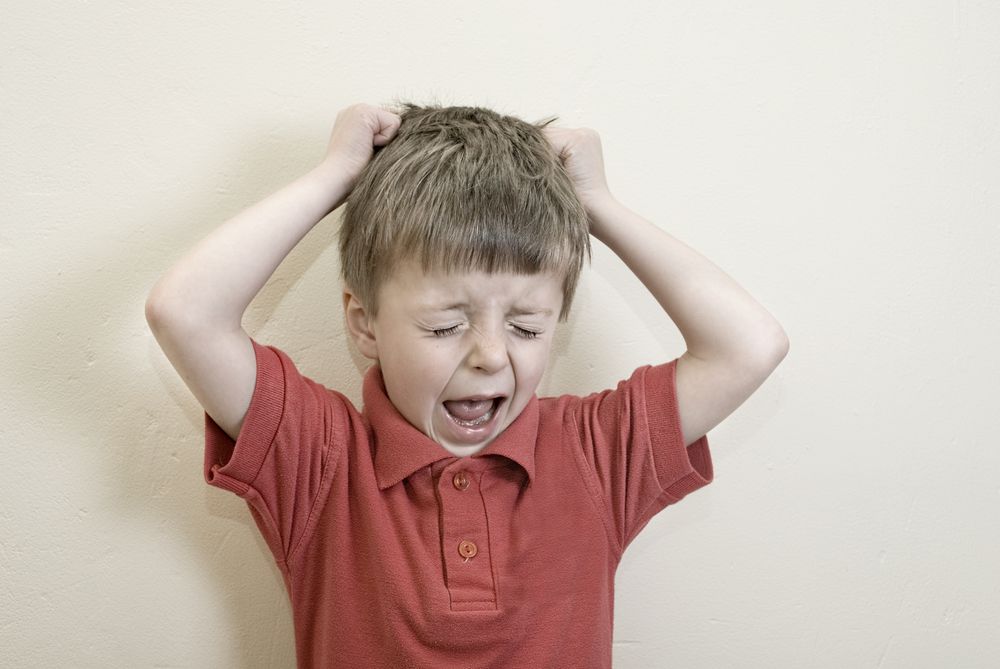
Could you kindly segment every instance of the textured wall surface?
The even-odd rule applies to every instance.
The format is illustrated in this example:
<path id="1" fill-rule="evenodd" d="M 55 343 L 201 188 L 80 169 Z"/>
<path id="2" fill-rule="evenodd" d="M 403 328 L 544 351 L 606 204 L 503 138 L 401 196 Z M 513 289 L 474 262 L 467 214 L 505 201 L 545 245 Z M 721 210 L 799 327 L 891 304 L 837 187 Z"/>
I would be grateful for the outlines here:
<path id="1" fill-rule="evenodd" d="M 618 198 L 716 262 L 779 318 L 791 340 L 791 354 L 751 399 L 711 433 L 717 481 L 654 519 L 629 549 L 617 575 L 615 667 L 986 668 L 1000 666 L 1000 450 L 998 446 L 1000 183 L 1000 5 L 983 1 L 793 2 L 469 3 L 465 2 L 133 3 L 109 1 L 13 3 L 0 22 L 0 577 L 0 653 L 4 667 L 291 667 L 292 625 L 281 578 L 242 501 L 202 481 L 202 410 L 161 352 L 144 322 L 143 303 L 155 279 L 213 227 L 310 168 L 323 154 L 335 113 L 352 102 L 414 101 L 485 105 L 532 120 L 559 113 L 562 125 L 594 127 L 602 136 L 609 183 Z M 684 340 L 633 276 L 604 247 L 598 247 L 542 389 L 547 394 L 606 388 L 638 365 L 680 355 Z M 246 313 L 247 332 L 285 349 L 309 375 L 358 399 L 361 361 L 343 342 L 333 213 L 296 247 Z"/>

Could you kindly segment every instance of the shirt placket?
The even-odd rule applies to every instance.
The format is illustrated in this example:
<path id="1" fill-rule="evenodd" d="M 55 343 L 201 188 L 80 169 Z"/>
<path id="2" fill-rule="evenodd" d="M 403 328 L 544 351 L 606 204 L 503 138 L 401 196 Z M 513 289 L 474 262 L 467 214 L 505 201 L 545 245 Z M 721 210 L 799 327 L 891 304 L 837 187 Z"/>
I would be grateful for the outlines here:
<path id="1" fill-rule="evenodd" d="M 440 510 L 444 579 L 450 595 L 451 609 L 457 611 L 492 610 L 497 608 L 496 588 L 493 575 L 486 509 L 483 497 L 482 481 L 485 459 L 458 458 L 442 469 L 437 481 Z"/>

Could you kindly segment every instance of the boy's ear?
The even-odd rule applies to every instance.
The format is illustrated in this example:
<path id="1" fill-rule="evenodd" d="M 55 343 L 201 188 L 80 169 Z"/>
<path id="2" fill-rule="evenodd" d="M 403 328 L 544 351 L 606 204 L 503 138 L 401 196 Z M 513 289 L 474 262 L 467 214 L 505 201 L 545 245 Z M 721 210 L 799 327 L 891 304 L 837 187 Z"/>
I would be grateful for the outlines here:
<path id="1" fill-rule="evenodd" d="M 370 359 L 374 360 L 378 359 L 376 340 L 371 324 L 371 319 L 366 309 L 359 299 L 349 290 L 345 289 L 343 295 L 344 310 L 347 327 L 361 354 Z"/>

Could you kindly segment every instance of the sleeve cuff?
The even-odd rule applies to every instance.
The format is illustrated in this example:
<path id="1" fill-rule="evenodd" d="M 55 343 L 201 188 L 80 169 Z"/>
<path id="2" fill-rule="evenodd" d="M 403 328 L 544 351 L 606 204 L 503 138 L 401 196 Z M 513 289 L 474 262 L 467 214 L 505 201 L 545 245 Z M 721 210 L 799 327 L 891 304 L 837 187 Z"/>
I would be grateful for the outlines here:
<path id="1" fill-rule="evenodd" d="M 647 421 L 653 460 L 658 480 L 665 494 L 677 501 L 693 491 L 710 483 L 714 478 L 713 467 L 707 433 L 685 448 L 676 390 L 675 377 L 677 358 L 668 363 L 648 368 L 645 377 L 645 397 Z"/>
<path id="2" fill-rule="evenodd" d="M 277 352 L 269 347 L 260 344 L 251 338 L 256 360 L 256 376 L 254 392 L 236 442 L 205 412 L 205 454 L 204 471 L 207 484 L 227 489 L 241 496 L 246 495 L 266 458 L 281 420 L 285 393 L 285 383 L 282 364 Z"/>

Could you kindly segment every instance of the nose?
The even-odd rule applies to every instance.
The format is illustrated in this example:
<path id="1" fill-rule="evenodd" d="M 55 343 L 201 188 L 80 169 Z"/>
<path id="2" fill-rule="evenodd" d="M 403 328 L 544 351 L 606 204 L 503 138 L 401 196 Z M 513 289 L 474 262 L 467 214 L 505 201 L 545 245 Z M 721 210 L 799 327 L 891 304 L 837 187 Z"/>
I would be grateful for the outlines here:
<path id="1" fill-rule="evenodd" d="M 469 364 L 475 368 L 488 373 L 495 373 L 507 365 L 508 359 L 504 336 L 500 333 L 477 331 L 475 335 L 474 343 L 468 357 Z"/>

